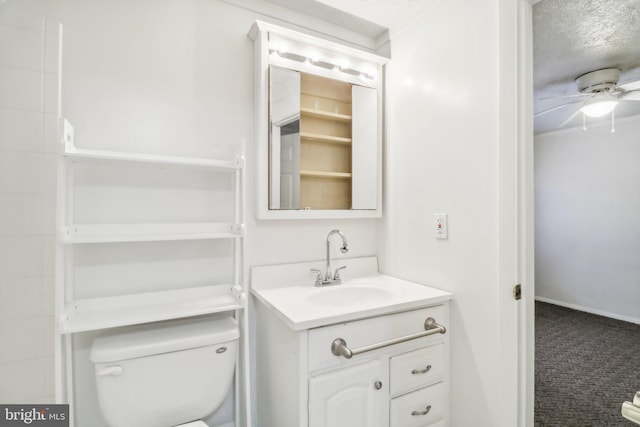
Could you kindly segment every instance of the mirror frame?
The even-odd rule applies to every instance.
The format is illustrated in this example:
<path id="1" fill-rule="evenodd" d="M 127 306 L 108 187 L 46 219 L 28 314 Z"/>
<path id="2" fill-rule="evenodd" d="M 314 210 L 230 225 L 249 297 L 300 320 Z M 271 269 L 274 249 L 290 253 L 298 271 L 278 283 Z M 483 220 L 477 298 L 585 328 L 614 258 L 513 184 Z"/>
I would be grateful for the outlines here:
<path id="1" fill-rule="evenodd" d="M 382 214 L 382 112 L 383 108 L 382 89 L 383 66 L 388 62 L 387 58 L 367 52 L 260 21 L 255 21 L 248 35 L 254 40 L 254 61 L 255 69 L 254 92 L 255 121 L 254 128 L 256 156 L 256 218 L 261 219 L 322 219 L 345 218 L 380 218 Z M 269 210 L 269 65 L 274 65 L 298 71 L 369 87 L 376 89 L 378 99 L 377 142 L 378 165 L 377 170 L 377 209 L 359 210 L 348 209 L 342 210 Z M 365 80 L 359 76 L 314 66 L 306 62 L 297 61 L 270 54 L 270 50 L 274 50 L 276 45 L 285 43 L 301 52 L 312 50 L 321 52 L 326 56 L 337 60 L 343 59 L 355 64 L 363 64 L 373 70 L 374 78 Z"/>

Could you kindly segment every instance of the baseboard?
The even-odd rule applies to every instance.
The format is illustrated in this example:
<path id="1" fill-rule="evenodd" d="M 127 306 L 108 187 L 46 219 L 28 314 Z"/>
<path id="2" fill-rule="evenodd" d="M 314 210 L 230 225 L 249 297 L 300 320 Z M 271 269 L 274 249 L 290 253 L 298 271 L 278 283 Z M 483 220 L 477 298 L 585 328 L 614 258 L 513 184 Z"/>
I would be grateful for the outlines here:
<path id="1" fill-rule="evenodd" d="M 536 296 L 534 300 L 564 307 L 588 313 L 606 317 L 637 324 L 640 324 L 640 319 L 608 312 L 601 310 L 594 309 L 565 302 L 543 297 Z"/>

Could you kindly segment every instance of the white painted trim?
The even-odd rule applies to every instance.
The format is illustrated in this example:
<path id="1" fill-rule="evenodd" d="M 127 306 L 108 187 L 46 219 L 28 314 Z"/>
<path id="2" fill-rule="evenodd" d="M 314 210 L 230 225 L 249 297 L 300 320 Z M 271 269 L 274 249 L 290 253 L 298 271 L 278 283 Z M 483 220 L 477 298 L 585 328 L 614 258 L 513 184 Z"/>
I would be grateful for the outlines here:
<path id="1" fill-rule="evenodd" d="M 534 273 L 535 269 L 534 256 L 534 181 L 533 120 L 533 72 L 532 7 L 530 0 L 520 0 L 518 4 L 517 20 L 518 54 L 518 156 L 518 222 L 519 282 L 522 286 L 522 299 L 519 305 L 518 324 L 518 427 L 534 427 L 534 392 L 535 374 L 534 370 L 535 334 L 535 322 L 534 309 L 535 286 Z"/>
<path id="2" fill-rule="evenodd" d="M 519 405 L 518 397 L 519 359 L 519 339 L 518 316 L 520 311 L 521 301 L 514 300 L 512 291 L 519 279 L 519 244 L 518 221 L 520 213 L 518 207 L 520 165 L 518 159 L 518 146 L 519 132 L 522 122 L 519 118 L 520 82 L 522 78 L 519 74 L 518 17 L 519 4 L 510 0 L 499 0 L 498 5 L 498 74 L 495 79 L 498 90 L 498 144 L 497 148 L 498 160 L 497 192 L 498 254 L 497 319 L 499 354 L 497 362 L 498 370 L 498 404 L 495 418 L 497 427 L 508 427 L 517 426 Z"/>
<path id="3" fill-rule="evenodd" d="M 555 305 L 592 314 L 632 323 L 636 324 L 640 324 L 640 318 L 631 317 L 596 309 L 569 303 L 549 298 L 536 296 L 534 300 Z"/>
<path id="4" fill-rule="evenodd" d="M 389 59 L 365 50 L 351 47 L 343 43 L 339 43 L 314 36 L 262 21 L 256 20 L 254 26 L 250 31 L 252 39 L 256 31 L 270 33 L 292 41 L 292 43 L 312 46 L 318 48 L 325 49 L 328 51 L 346 56 L 367 62 L 370 62 L 382 65 L 386 63 Z"/>
<path id="5" fill-rule="evenodd" d="M 224 3 L 262 15 L 262 19 L 268 19 L 282 25 L 306 31 L 310 31 L 319 36 L 346 43 L 352 46 L 371 50 L 375 50 L 379 44 L 378 40 L 386 34 L 388 35 L 388 30 L 374 37 L 370 35 L 345 28 L 322 19 L 281 6 L 273 2 L 266 2 L 262 0 L 219 0 Z"/>
<path id="6" fill-rule="evenodd" d="M 350 209 L 341 210 L 274 210 L 264 209 L 260 212 L 256 213 L 256 217 L 261 220 L 292 220 L 315 219 L 353 219 L 374 218 L 378 218 L 382 217 L 382 212 L 379 210 L 348 210 Z"/>

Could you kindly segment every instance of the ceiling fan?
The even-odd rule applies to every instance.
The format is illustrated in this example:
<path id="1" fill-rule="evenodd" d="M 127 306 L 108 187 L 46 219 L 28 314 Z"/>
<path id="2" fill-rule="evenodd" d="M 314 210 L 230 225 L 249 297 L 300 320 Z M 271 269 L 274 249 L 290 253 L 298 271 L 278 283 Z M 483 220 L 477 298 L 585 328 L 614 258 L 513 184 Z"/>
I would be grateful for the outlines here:
<path id="1" fill-rule="evenodd" d="M 535 117 L 569 106 L 579 104 L 579 108 L 572 113 L 559 127 L 560 128 L 567 124 L 578 114 L 582 112 L 584 121 L 584 116 L 595 117 L 601 117 L 607 114 L 612 113 L 620 101 L 640 101 L 640 80 L 627 83 L 623 85 L 618 85 L 621 70 L 617 68 L 607 68 L 586 73 L 580 76 L 575 79 L 580 94 L 570 95 L 566 95 L 552 98 L 572 98 L 576 97 L 583 98 L 577 101 L 566 103 L 534 114 Z"/>

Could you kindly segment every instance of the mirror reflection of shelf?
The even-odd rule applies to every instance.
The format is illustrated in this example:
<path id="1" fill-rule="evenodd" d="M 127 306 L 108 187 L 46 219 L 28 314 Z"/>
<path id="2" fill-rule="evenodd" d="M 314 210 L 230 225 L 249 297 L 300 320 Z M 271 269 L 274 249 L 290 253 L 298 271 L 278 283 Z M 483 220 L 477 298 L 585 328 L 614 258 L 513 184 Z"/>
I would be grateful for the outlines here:
<path id="1" fill-rule="evenodd" d="M 311 133 L 307 132 L 301 132 L 300 136 L 302 140 L 308 140 L 312 141 L 332 143 L 345 144 L 350 144 L 353 140 L 350 138 L 318 134 Z"/>
<path id="2" fill-rule="evenodd" d="M 317 109 L 301 107 L 301 115 L 304 117 L 309 117 L 321 119 L 331 120 L 348 123 L 352 122 L 352 116 L 350 115 L 331 112 L 321 110 Z"/>
<path id="3" fill-rule="evenodd" d="M 300 127 L 300 172 L 301 206 L 307 206 L 313 209 L 351 209 L 352 153 L 352 84 L 302 73 L 300 84 L 300 112 L 301 116 Z"/>
<path id="4" fill-rule="evenodd" d="M 319 171 L 305 170 L 301 170 L 300 173 L 301 177 L 307 177 L 326 178 L 349 179 L 352 177 L 352 173 L 338 172 Z"/>

